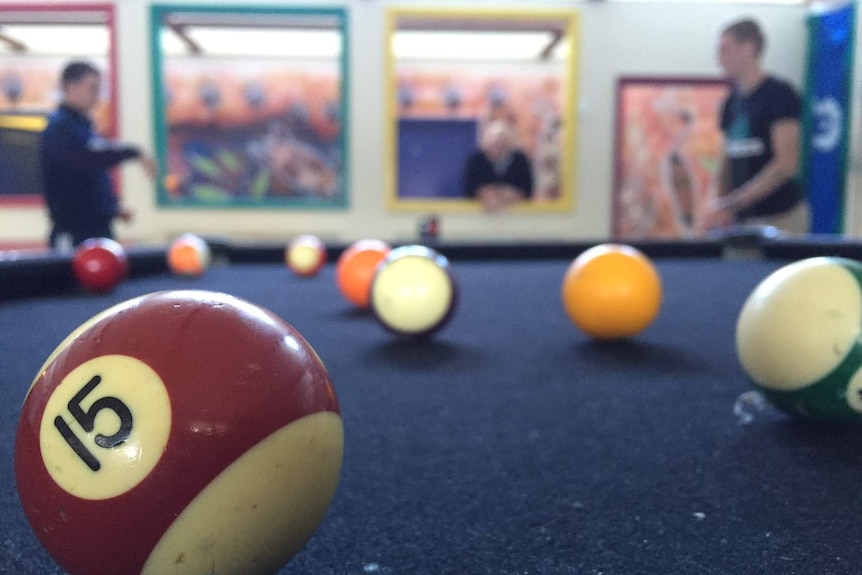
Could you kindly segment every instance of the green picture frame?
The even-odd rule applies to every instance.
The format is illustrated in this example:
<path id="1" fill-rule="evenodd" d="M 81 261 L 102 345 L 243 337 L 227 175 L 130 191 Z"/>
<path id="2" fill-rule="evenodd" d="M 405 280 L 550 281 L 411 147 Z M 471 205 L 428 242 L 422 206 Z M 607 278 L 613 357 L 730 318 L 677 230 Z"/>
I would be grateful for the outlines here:
<path id="1" fill-rule="evenodd" d="M 183 5 L 151 5 L 150 10 L 151 72 L 154 141 L 161 172 L 157 180 L 157 207 L 162 208 L 325 210 L 343 210 L 349 207 L 349 13 L 342 7 Z M 254 54 L 225 53 L 213 38 L 215 33 L 260 27 L 263 33 L 326 34 L 332 46 L 335 34 L 338 43 L 332 54 L 287 55 L 264 57 Z M 187 90 L 183 108 L 175 108 L 171 92 L 171 77 L 190 81 L 195 92 L 190 105 Z M 168 30 L 190 53 L 181 57 L 166 55 L 162 37 Z M 196 40 L 207 36 L 209 44 L 220 48 L 206 52 Z M 278 48 L 297 44 L 280 43 Z M 200 80 L 209 73 L 212 80 Z"/>

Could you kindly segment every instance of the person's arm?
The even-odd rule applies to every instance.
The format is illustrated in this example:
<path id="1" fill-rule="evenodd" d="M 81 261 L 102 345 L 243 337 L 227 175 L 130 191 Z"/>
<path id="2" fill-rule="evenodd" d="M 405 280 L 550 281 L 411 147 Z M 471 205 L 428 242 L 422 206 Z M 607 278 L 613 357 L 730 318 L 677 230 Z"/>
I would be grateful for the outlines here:
<path id="1" fill-rule="evenodd" d="M 533 194 L 534 181 L 530 161 L 525 154 L 521 152 L 517 152 L 515 158 L 516 164 L 512 181 L 513 186 L 522 197 L 524 199 L 529 199 Z"/>
<path id="2" fill-rule="evenodd" d="M 716 197 L 720 198 L 728 195 L 731 190 L 731 181 L 730 162 L 726 156 L 722 153 L 718 163 L 718 170 L 716 174 L 715 185 L 715 189 Z"/>
<path id="3" fill-rule="evenodd" d="M 770 139 L 773 152 L 773 158 L 756 175 L 743 185 L 719 198 L 719 207 L 734 213 L 738 213 L 768 196 L 785 183 L 797 175 L 799 163 L 800 129 L 798 119 L 783 119 L 773 124 L 770 131 Z"/>
<path id="4" fill-rule="evenodd" d="M 50 127 L 43 136 L 43 143 L 44 153 L 64 168 L 74 171 L 89 171 L 110 168 L 126 160 L 141 157 L 141 152 L 137 147 L 126 144 L 111 142 L 107 140 L 95 140 L 90 142 L 83 140 L 75 134 L 67 127 L 59 125 Z"/>
<path id="5" fill-rule="evenodd" d="M 735 218 L 734 213 L 728 209 L 724 203 L 732 189 L 730 161 L 722 151 L 718 161 L 718 166 L 709 203 L 697 218 L 696 228 L 702 232 L 731 225 Z"/>
<path id="6" fill-rule="evenodd" d="M 478 162 L 478 156 L 475 154 L 471 154 L 467 161 L 464 172 L 463 179 L 463 185 L 466 197 L 469 198 L 478 198 L 480 185 L 480 180 L 478 172 L 479 167 Z"/>

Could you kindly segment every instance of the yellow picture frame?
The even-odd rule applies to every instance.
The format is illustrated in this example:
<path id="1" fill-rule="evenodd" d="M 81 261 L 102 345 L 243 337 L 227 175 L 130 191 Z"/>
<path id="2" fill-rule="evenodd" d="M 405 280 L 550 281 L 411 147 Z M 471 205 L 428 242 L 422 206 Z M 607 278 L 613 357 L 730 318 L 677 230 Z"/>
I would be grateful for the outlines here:
<path id="1" fill-rule="evenodd" d="M 438 213 L 447 212 L 481 212 L 484 208 L 478 200 L 467 198 L 426 196 L 408 197 L 401 193 L 399 182 L 401 167 L 399 140 L 401 135 L 399 92 L 399 63 L 395 53 L 395 39 L 403 21 L 428 31 L 442 22 L 446 29 L 455 30 L 478 24 L 482 30 L 493 30 L 495 26 L 508 30 L 535 30 L 544 23 L 554 23 L 557 34 L 555 42 L 566 56 L 561 65 L 562 77 L 559 83 L 558 112 L 559 118 L 557 195 L 546 199 L 535 199 L 510 206 L 509 210 L 517 212 L 558 212 L 571 210 L 575 204 L 576 119 L 576 106 L 578 87 L 579 12 L 573 10 L 545 9 L 528 10 L 518 9 L 488 9 L 393 7 L 386 10 L 386 59 L 385 82 L 386 152 L 386 205 L 389 210 Z"/>

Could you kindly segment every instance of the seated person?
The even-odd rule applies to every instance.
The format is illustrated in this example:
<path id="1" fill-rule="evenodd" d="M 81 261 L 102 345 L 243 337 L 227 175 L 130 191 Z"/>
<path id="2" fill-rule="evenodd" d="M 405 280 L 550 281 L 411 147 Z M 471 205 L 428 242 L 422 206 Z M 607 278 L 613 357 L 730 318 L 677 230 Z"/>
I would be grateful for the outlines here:
<path id="1" fill-rule="evenodd" d="M 529 160 L 526 155 L 515 147 L 514 138 L 510 125 L 506 121 L 498 120 L 488 124 L 482 135 L 481 148 L 472 154 L 468 160 L 464 175 L 464 186 L 468 197 L 478 199 L 488 211 L 495 211 L 531 198 L 533 190 L 533 177 Z"/>

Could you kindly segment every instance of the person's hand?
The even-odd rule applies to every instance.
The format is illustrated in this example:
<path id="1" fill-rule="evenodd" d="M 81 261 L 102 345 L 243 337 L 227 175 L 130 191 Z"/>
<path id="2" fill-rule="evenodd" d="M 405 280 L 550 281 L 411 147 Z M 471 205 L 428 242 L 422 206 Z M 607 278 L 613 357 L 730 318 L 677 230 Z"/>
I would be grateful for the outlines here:
<path id="1" fill-rule="evenodd" d="M 124 206 L 122 206 L 118 209 L 117 216 L 118 218 L 125 223 L 129 223 L 133 220 L 134 216 L 133 212 Z"/>
<path id="2" fill-rule="evenodd" d="M 735 220 L 734 214 L 728 209 L 718 202 L 713 202 L 706 210 L 701 219 L 700 227 L 705 231 L 709 231 L 718 228 L 726 228 L 733 224 Z"/>
<path id="3" fill-rule="evenodd" d="M 486 211 L 490 213 L 495 212 L 502 208 L 502 205 L 496 185 L 487 184 L 479 188 L 477 192 L 477 196 Z"/>
<path id="4" fill-rule="evenodd" d="M 156 161 L 152 156 L 143 155 L 138 159 L 144 171 L 148 178 L 154 181 L 158 174 L 158 165 Z"/>
<path id="5" fill-rule="evenodd" d="M 503 184 L 488 184 L 479 189 L 477 195 L 487 212 L 496 212 L 523 200 L 522 195 L 514 187 Z"/>
<path id="6" fill-rule="evenodd" d="M 501 207 L 507 207 L 520 202 L 524 199 L 521 193 L 515 187 L 508 185 L 500 185 L 497 190 L 500 206 Z"/>

